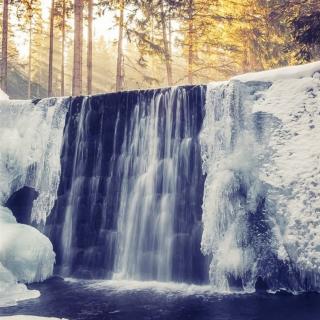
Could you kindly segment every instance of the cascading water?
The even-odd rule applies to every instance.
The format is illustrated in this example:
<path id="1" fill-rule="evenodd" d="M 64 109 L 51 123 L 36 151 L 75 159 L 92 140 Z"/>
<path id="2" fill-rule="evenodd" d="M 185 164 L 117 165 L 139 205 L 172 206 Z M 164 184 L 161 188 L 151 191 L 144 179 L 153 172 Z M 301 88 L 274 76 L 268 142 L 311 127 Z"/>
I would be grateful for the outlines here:
<path id="1" fill-rule="evenodd" d="M 47 224 L 48 233 L 58 249 L 58 261 L 65 274 L 78 274 L 82 276 L 95 276 L 128 279 L 151 279 L 165 281 L 173 280 L 202 282 L 206 277 L 205 260 L 200 251 L 201 225 L 201 204 L 204 178 L 201 173 L 200 145 L 197 138 L 201 127 L 204 102 L 204 88 L 199 86 L 113 94 L 74 100 L 68 114 L 62 156 L 62 176 L 56 206 Z"/>
<path id="2" fill-rule="evenodd" d="M 124 137 L 119 158 L 115 170 L 121 173 L 120 207 L 118 213 L 118 238 L 115 270 L 117 278 L 152 279 L 168 281 L 173 279 L 172 268 L 174 245 L 176 234 L 174 223 L 179 194 L 182 190 L 181 183 L 183 179 L 196 182 L 197 177 L 193 175 L 195 171 L 190 168 L 190 159 L 197 156 L 197 123 L 193 122 L 188 97 L 184 89 L 173 89 L 161 92 L 148 101 L 141 97 L 134 109 L 130 121 L 125 129 Z M 197 166 L 197 162 L 192 164 Z"/>

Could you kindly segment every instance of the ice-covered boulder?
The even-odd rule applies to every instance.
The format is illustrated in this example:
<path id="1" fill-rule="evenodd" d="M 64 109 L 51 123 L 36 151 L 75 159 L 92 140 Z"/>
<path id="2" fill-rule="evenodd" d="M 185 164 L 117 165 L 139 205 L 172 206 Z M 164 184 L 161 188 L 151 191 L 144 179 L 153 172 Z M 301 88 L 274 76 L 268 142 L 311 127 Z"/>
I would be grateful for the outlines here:
<path id="1" fill-rule="evenodd" d="M 0 261 L 19 281 L 28 283 L 42 281 L 52 275 L 54 260 L 55 262 L 55 256 L 50 240 L 36 229 L 30 226 L 22 224 L 18 224 L 9 209 L 0 206 L 0 227 L 1 231 L 0 240 Z"/>
<path id="2" fill-rule="evenodd" d="M 18 224 L 10 210 L 4 207 L 0 206 L 0 294 L 0 306 L 15 305 L 18 301 L 38 297 L 40 292 L 28 289 L 23 283 L 28 283 L 42 281 L 46 279 L 52 275 L 55 258 L 55 254 L 50 240 L 36 229 L 28 225 Z"/>

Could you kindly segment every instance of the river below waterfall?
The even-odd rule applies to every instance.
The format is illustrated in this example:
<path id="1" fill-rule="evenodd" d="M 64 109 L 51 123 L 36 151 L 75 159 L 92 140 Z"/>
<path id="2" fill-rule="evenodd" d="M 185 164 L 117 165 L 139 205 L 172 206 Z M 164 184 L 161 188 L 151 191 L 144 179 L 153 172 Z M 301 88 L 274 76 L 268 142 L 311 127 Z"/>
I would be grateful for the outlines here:
<path id="1" fill-rule="evenodd" d="M 102 320 L 106 319 L 125 320 L 145 319 L 188 320 L 268 320 L 281 320 L 285 319 L 296 320 L 319 319 L 320 309 L 320 294 L 306 294 L 300 295 L 255 293 L 251 294 L 232 294 L 224 295 L 212 293 L 208 286 L 194 286 L 149 282 L 95 281 L 88 281 L 53 279 L 40 284 L 30 286 L 34 289 L 40 290 L 41 298 L 22 302 L 17 306 L 0 309 L 0 316 L 17 314 L 67 318 L 71 320 Z"/>

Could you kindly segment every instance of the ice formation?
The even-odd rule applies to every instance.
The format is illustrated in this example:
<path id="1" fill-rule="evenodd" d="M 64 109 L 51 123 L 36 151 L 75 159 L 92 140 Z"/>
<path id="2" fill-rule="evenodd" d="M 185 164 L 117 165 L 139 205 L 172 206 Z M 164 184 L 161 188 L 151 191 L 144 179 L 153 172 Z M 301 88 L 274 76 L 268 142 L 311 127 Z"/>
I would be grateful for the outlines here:
<path id="1" fill-rule="evenodd" d="M 36 106 L 32 102 L 24 101 L 0 101 L 0 174 L 1 178 L 0 185 L 0 204 L 4 203 L 12 193 L 24 186 L 29 186 L 34 188 L 39 192 L 39 196 L 34 205 L 32 216 L 38 223 L 44 222 L 52 206 L 57 191 L 60 174 L 60 152 L 62 140 L 62 136 L 67 108 L 63 100 L 56 101 L 56 99 L 43 99 Z"/>
<path id="2" fill-rule="evenodd" d="M 207 91 L 206 114 L 201 134 L 203 169 L 207 176 L 205 184 L 203 207 L 203 225 L 202 250 L 204 254 L 211 256 L 210 277 L 212 283 L 218 290 L 228 290 L 231 284 L 240 281 L 242 286 L 248 290 L 253 290 L 257 277 L 262 277 L 268 284 L 270 288 L 286 288 L 293 291 L 308 290 L 319 290 L 320 252 L 320 195 L 319 191 L 320 179 L 320 154 L 319 150 L 320 128 L 320 83 L 319 78 L 320 62 L 307 65 L 239 76 L 229 82 L 209 85 Z"/>
<path id="3" fill-rule="evenodd" d="M 226 291 L 229 287 L 229 276 L 242 280 L 244 285 L 252 288 L 255 277 L 256 262 L 259 258 L 256 248 L 251 241 L 251 233 L 248 221 L 250 214 L 254 214 L 262 200 L 263 187 L 258 178 L 258 167 L 261 150 L 254 133 L 254 124 L 250 117 L 250 107 L 255 96 L 256 87 L 250 89 L 237 80 L 224 84 L 215 84 L 209 85 L 207 90 L 206 113 L 201 136 L 203 167 L 206 177 L 203 205 L 203 221 L 204 229 L 202 239 L 202 250 L 204 254 L 212 255 L 212 260 L 209 272 L 212 284 L 220 291 Z"/>
<path id="4" fill-rule="evenodd" d="M 279 125 L 275 127 L 269 138 L 266 142 L 269 158 L 262 166 L 259 178 L 269 185 L 268 196 L 269 201 L 276 211 L 277 223 L 279 227 L 279 239 L 283 244 L 278 253 L 279 257 L 290 261 L 295 269 L 299 270 L 303 278 L 307 278 L 311 282 L 317 283 L 319 289 L 320 255 L 320 156 L 319 148 L 320 134 L 320 81 L 316 76 L 299 79 L 289 79 L 276 81 L 271 88 L 262 94 L 261 99 L 254 104 L 253 112 L 263 112 L 271 114 L 279 120 Z"/>
<path id="5" fill-rule="evenodd" d="M 50 240 L 36 229 L 27 225 L 17 223 L 10 210 L 4 207 L 0 207 L 0 228 L 1 232 L 0 243 L 0 263 L 13 274 L 18 281 L 26 283 L 42 281 L 52 275 L 53 267 L 55 256 Z"/>
<path id="6" fill-rule="evenodd" d="M 30 102 L 0 100 L 0 107 L 0 236 L 0 305 L 14 304 L 18 301 L 39 296 L 39 291 L 29 291 L 23 283 L 41 281 L 52 275 L 55 256 L 50 240 L 33 227 L 17 223 L 11 211 L 4 207 L 6 201 L 11 194 L 24 186 L 31 186 L 39 192 L 39 196 L 33 208 L 33 218 L 38 222 L 44 221 L 51 209 L 58 186 L 60 173 L 60 153 L 62 134 L 66 109 L 64 102 L 48 99 L 40 102 L 36 105 Z"/>
<path id="7" fill-rule="evenodd" d="M 35 298 L 39 296 L 39 292 L 34 290 L 28 290 L 24 283 L 41 281 L 52 275 L 53 267 L 55 256 L 50 240 L 34 228 L 23 224 L 18 224 L 9 209 L 0 206 L 0 228 L 1 232 L 0 239 L 0 307 L 16 304 L 20 300 Z"/>

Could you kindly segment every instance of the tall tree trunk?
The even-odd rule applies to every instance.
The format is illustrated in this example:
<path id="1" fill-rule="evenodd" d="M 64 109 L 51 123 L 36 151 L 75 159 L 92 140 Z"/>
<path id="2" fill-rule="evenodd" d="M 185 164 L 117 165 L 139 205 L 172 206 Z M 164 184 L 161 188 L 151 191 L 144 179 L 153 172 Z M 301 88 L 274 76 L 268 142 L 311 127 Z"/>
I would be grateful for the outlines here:
<path id="1" fill-rule="evenodd" d="M 53 87 L 53 48 L 54 42 L 53 44 L 54 36 L 53 38 L 54 28 L 54 19 L 55 1 L 53 0 L 51 2 L 51 6 L 50 25 L 50 34 L 49 53 L 49 61 L 48 80 L 48 95 L 50 98 L 53 94 L 52 85 Z"/>
<path id="2" fill-rule="evenodd" d="M 30 19 L 29 24 L 29 49 L 28 66 L 28 99 L 32 98 L 31 97 L 31 78 L 32 60 L 32 16 L 30 16 L 29 19 Z"/>
<path id="3" fill-rule="evenodd" d="M 169 53 L 172 60 L 172 44 L 173 46 L 172 41 L 172 24 L 171 17 L 169 17 L 168 20 L 168 35 L 169 49 Z"/>
<path id="4" fill-rule="evenodd" d="M 83 35 L 83 0 L 74 0 L 74 50 L 73 69 L 72 96 L 82 95 L 82 55 L 83 43 L 82 39 Z"/>
<path id="5" fill-rule="evenodd" d="M 117 63 L 116 84 L 116 91 L 119 91 L 123 89 L 124 76 L 123 73 L 123 39 L 124 19 L 124 0 L 120 0 L 120 8 L 119 27 L 118 44 Z"/>
<path id="6" fill-rule="evenodd" d="M 65 0 L 62 0 L 62 31 L 61 29 L 62 34 L 61 53 L 61 96 L 64 96 L 65 94 L 65 51 L 65 30 L 66 8 L 66 4 Z"/>
<path id="7" fill-rule="evenodd" d="M 170 54 L 169 43 L 167 35 L 167 29 L 165 16 L 163 0 L 161 0 L 160 4 L 161 14 L 161 23 L 163 40 L 164 48 L 164 55 L 167 73 L 167 81 L 169 86 L 171 86 L 173 84 L 172 79 L 172 69 L 171 58 Z"/>
<path id="8" fill-rule="evenodd" d="M 5 93 L 7 90 L 7 69 L 8 49 L 8 0 L 3 0 L 3 11 L 2 32 L 2 46 L 1 73 L 1 87 Z"/>
<path id="9" fill-rule="evenodd" d="M 93 0 L 88 0 L 88 36 L 87 57 L 87 93 L 88 95 L 92 94 L 92 74 L 93 64 L 92 60 L 93 48 Z"/>
<path id="10" fill-rule="evenodd" d="M 189 84 L 193 84 L 193 71 L 194 53 L 194 41 L 193 37 L 194 33 L 193 20 L 193 0 L 189 0 L 188 15 L 188 82 Z"/>

